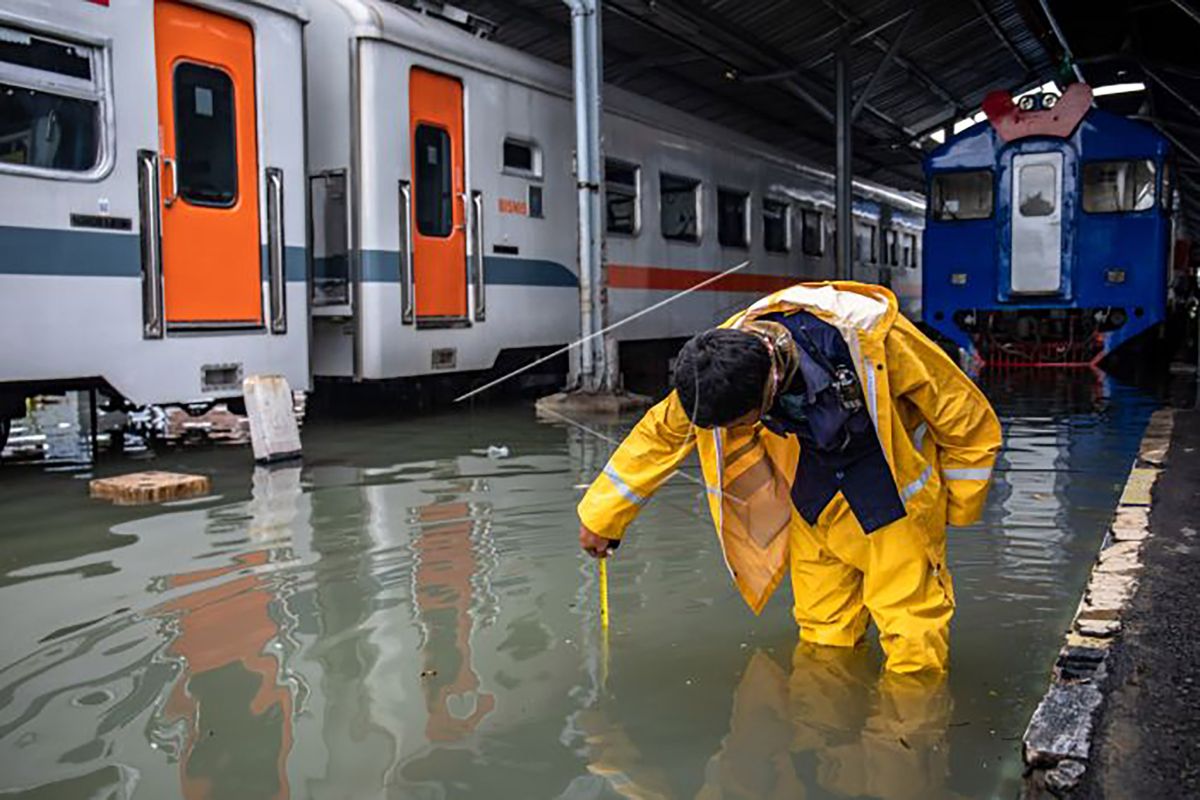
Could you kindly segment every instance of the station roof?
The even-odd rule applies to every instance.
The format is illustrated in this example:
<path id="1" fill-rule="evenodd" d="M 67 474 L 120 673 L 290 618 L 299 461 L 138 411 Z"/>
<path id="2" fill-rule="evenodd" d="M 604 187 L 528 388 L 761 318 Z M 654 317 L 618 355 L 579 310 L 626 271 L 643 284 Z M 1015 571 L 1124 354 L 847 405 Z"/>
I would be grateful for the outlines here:
<path id="1" fill-rule="evenodd" d="M 1085 4 L 1066 0 L 1046 0 L 1062 48 L 1069 53 L 1081 79 L 1095 86 L 1117 83 L 1141 82 L 1147 86 L 1144 92 L 1097 98 L 1099 106 L 1127 115 L 1139 117 L 1153 123 L 1174 144 L 1185 223 L 1193 239 L 1200 233 L 1200 47 L 1200 1 L 1191 0 L 1093 0 Z"/>
<path id="2" fill-rule="evenodd" d="M 834 165 L 835 51 L 840 41 L 848 41 L 855 97 L 870 87 L 854 126 L 855 175 L 901 188 L 921 189 L 921 150 L 918 143 L 927 133 L 977 110 L 985 95 L 994 88 L 1021 90 L 1053 79 L 1062 48 L 1037 0 L 647 0 L 603 0 L 603 33 L 606 82 L 731 128 L 794 154 L 797 158 L 827 167 Z M 566 66 L 571 64 L 570 18 L 564 0 L 451 0 L 454 6 L 480 18 L 492 39 Z M 407 0 L 413 5 L 440 6 L 436 0 Z"/>

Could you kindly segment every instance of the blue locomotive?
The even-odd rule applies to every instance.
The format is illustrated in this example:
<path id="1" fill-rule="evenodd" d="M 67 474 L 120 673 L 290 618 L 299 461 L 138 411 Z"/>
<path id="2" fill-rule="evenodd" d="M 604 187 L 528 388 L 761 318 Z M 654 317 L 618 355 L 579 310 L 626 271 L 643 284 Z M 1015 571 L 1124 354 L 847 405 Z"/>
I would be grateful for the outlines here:
<path id="1" fill-rule="evenodd" d="M 1168 141 L 1151 126 L 1092 107 L 1090 87 L 1075 83 L 1062 94 L 1024 97 L 1018 105 L 1007 92 L 993 92 L 983 104 L 988 120 L 950 138 L 925 159 L 929 214 L 924 233 L 923 322 L 970 354 L 977 365 L 1093 365 L 1143 333 L 1142 342 L 1164 321 L 1172 241 L 1172 193 Z"/>

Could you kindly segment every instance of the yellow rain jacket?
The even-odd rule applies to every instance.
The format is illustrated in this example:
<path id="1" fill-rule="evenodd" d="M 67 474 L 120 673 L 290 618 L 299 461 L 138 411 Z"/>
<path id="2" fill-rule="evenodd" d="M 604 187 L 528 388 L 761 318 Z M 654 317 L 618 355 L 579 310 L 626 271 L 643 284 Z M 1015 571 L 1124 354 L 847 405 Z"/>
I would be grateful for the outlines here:
<path id="1" fill-rule="evenodd" d="M 869 617 L 875 619 L 891 671 L 904 672 L 946 668 L 949 625 L 954 603 L 951 581 L 945 565 L 945 525 L 970 525 L 981 513 L 1001 439 L 999 422 L 985 397 L 944 352 L 898 312 L 895 296 L 883 287 L 849 282 L 799 284 L 768 296 L 723 324 L 726 328 L 771 313 L 808 311 L 838 329 L 854 357 L 869 410 L 907 515 L 867 536 L 839 492 L 810 527 L 790 505 L 790 483 L 796 471 L 800 445 L 795 436 L 778 436 L 760 424 L 738 428 L 698 429 L 691 424 L 674 392 L 648 412 L 612 456 L 577 508 L 582 524 L 600 536 L 619 540 L 642 506 L 694 448 L 698 450 L 712 516 L 727 567 L 745 602 L 758 614 L 791 565 L 795 616 L 804 640 L 826 645 L 853 646 L 863 637 Z"/>

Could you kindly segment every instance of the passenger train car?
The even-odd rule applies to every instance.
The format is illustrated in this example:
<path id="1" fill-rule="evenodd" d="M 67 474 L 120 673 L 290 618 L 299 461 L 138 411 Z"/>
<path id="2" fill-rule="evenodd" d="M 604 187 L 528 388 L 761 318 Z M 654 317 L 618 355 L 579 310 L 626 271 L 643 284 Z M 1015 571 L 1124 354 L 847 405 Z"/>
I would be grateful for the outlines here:
<path id="1" fill-rule="evenodd" d="M 310 185 L 314 267 L 314 375 L 371 380 L 490 368 L 503 351 L 566 344 L 579 334 L 572 88 L 570 71 L 478 37 L 450 24 L 382 0 L 311 0 L 307 27 Z M 798 281 L 832 277 L 833 175 L 795 162 L 763 145 L 621 90 L 604 88 L 605 208 L 610 319 L 616 320 L 749 258 L 749 268 L 619 330 L 629 345 L 690 335 L 764 293 Z M 914 315 L 919 302 L 921 198 L 859 181 L 855 185 L 856 278 L 891 284 Z"/>
<path id="2" fill-rule="evenodd" d="M 952 137 L 927 157 L 928 218 L 924 234 L 924 322 L 971 354 L 976 363 L 1009 365 L 1094 364 L 1132 340 L 1146 341 L 1164 320 L 1172 243 L 1172 193 L 1168 142 L 1149 125 L 1091 107 L 1091 89 L 1075 83 L 1059 98 L 1049 94 L 1018 108 L 1007 93 L 992 93 L 983 106 L 989 120 Z"/>
<path id="3" fill-rule="evenodd" d="M 243 374 L 282 373 L 297 390 L 309 386 L 304 183 L 303 7 L 297 0 L 222 0 L 113 2 L 105 0 L 5 0 L 0 9 L 0 424 L 24 413 L 24 396 L 85 383 L 103 383 L 135 405 L 204 401 L 240 395 Z"/>
<path id="4" fill-rule="evenodd" d="M 312 375 L 366 381 L 490 369 L 502 354 L 563 345 L 579 335 L 572 84 L 568 70 L 478 37 L 449 22 L 381 0 L 8 0 L 0 8 L 0 426 L 22 413 L 25 396 L 96 384 L 133 405 L 198 404 L 239 396 L 245 374 L 282 373 L 295 389 L 307 389 Z M 625 345 L 653 344 L 689 335 L 771 289 L 833 275 L 833 175 L 770 147 L 615 88 L 607 88 L 604 125 L 607 290 L 612 321 L 747 259 L 748 268 L 619 330 Z M 919 307 L 921 197 L 856 181 L 854 278 L 891 285 L 910 315 Z"/>

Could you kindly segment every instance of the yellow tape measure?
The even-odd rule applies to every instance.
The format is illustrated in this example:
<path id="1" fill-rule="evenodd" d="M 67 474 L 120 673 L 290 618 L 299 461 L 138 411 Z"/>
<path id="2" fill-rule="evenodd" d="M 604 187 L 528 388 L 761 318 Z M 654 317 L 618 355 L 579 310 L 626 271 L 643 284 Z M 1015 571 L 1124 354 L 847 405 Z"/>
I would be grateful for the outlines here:
<path id="1" fill-rule="evenodd" d="M 599 563 L 600 605 L 601 624 L 603 628 L 607 629 L 609 625 L 608 579 L 607 572 L 607 558 L 600 558 Z"/>

